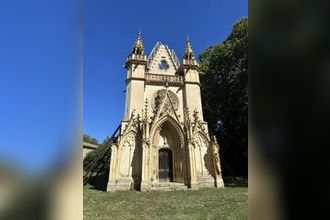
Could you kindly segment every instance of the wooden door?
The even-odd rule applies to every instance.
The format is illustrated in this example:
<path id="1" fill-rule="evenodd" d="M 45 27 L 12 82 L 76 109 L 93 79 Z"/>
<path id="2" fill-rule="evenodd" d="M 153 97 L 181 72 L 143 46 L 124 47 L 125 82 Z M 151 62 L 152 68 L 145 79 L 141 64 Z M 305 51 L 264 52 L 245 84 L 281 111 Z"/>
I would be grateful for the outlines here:
<path id="1" fill-rule="evenodd" d="M 162 182 L 171 182 L 173 181 L 172 160 L 172 151 L 168 149 L 162 149 L 160 150 L 159 151 L 159 181 Z"/>

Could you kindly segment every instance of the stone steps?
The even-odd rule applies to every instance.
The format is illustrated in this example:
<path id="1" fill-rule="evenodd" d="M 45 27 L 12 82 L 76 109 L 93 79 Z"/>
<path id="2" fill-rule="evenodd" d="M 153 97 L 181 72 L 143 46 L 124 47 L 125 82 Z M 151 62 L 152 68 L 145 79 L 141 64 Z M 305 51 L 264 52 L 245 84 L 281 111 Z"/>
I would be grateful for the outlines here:
<path id="1" fill-rule="evenodd" d="M 150 190 L 168 191 L 175 191 L 184 190 L 188 190 L 188 187 L 182 183 L 168 182 L 161 182 L 159 183 L 153 183 L 151 186 Z"/>

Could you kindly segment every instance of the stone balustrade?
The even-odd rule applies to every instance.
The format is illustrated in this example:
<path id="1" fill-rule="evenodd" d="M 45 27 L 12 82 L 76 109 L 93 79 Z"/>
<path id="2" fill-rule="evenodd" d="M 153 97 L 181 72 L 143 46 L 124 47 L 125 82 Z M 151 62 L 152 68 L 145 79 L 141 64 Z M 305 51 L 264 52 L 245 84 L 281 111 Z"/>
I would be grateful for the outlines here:
<path id="1" fill-rule="evenodd" d="M 138 60 L 147 61 L 147 56 L 146 55 L 142 55 L 132 54 L 128 56 L 127 61 L 132 60 Z"/>
<path id="2" fill-rule="evenodd" d="M 146 81 L 149 82 L 161 82 L 159 83 L 165 82 L 163 83 L 167 82 L 171 84 L 183 84 L 184 81 L 183 76 L 171 75 L 157 74 L 153 74 L 150 73 L 146 74 Z"/>
<path id="3" fill-rule="evenodd" d="M 183 65 L 191 65 L 198 66 L 199 65 L 197 61 L 195 60 L 191 60 L 183 59 Z"/>

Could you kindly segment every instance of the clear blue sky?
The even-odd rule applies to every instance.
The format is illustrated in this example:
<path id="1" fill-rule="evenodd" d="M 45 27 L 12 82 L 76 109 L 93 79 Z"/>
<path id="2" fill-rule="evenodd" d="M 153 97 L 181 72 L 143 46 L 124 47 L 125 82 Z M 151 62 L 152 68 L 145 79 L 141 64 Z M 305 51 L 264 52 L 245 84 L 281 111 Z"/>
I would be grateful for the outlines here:
<path id="1" fill-rule="evenodd" d="M 118 125 L 123 116 L 124 111 L 126 70 L 123 67 L 126 58 L 130 51 L 133 42 L 139 29 L 141 29 L 146 53 L 149 53 L 156 42 L 160 41 L 167 44 L 175 51 L 181 60 L 186 34 L 190 36 L 194 50 L 197 55 L 205 48 L 222 40 L 228 35 L 234 22 L 248 15 L 248 4 L 247 0 L 174 0 L 160 1 L 150 0 L 130 1 L 86 0 L 84 7 L 84 80 L 83 84 L 84 92 L 84 114 L 84 133 L 89 134 L 101 141 L 107 136 L 111 134 Z"/>
<path id="2" fill-rule="evenodd" d="M 54 1 L 36 0 L 7 0 L 0 3 L 0 121 L 0 167 L 14 165 L 29 174 L 40 174 L 58 163 L 59 158 L 64 158 L 70 145 L 77 123 L 81 118 L 79 114 L 79 100 L 81 84 L 79 80 L 80 75 L 79 70 L 79 41 L 80 37 L 79 28 L 79 0 L 58 0 Z"/>

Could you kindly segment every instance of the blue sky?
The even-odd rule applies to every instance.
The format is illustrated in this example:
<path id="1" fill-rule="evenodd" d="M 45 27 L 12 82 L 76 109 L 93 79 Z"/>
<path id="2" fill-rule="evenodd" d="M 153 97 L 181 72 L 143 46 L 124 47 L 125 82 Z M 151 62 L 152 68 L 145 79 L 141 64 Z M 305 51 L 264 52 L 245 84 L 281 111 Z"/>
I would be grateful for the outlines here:
<path id="1" fill-rule="evenodd" d="M 83 84 L 84 92 L 83 114 L 84 124 L 84 133 L 89 134 L 101 141 L 107 136 L 111 134 L 118 125 L 123 116 L 125 97 L 125 83 L 126 71 L 123 67 L 126 58 L 130 51 L 139 29 L 141 29 L 146 54 L 150 53 L 153 46 L 158 41 L 168 44 L 170 48 L 174 49 L 181 60 L 183 52 L 186 34 L 190 36 L 193 48 L 197 55 L 205 48 L 222 40 L 229 34 L 234 22 L 248 15 L 248 0 L 205 0 L 201 1 L 193 0 L 174 0 L 160 1 L 150 0 L 132 1 L 86 0 L 84 7 L 84 80 Z"/>
<path id="2" fill-rule="evenodd" d="M 79 112 L 79 98 L 81 94 L 80 90 L 82 83 L 79 82 L 80 45 L 79 20 L 78 13 L 79 1 L 65 0 L 50 1 L 38 0 L 12 0 L 0 2 L 0 101 L 1 105 L 0 112 L 0 166 L 15 166 L 29 174 L 41 174 L 51 167 L 58 163 L 58 159 L 63 157 L 70 148 L 70 142 L 80 119 Z"/>

